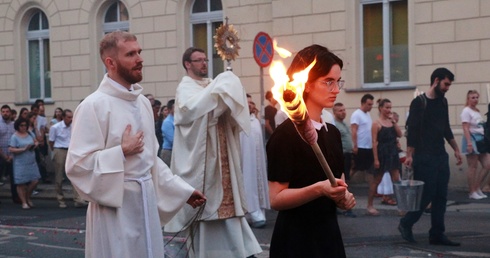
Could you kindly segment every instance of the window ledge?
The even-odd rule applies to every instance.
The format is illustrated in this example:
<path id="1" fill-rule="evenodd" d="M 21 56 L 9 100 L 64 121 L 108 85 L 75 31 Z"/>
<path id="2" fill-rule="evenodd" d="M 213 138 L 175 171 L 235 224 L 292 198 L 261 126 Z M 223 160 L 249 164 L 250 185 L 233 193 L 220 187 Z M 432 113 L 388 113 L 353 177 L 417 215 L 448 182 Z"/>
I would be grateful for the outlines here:
<path id="1" fill-rule="evenodd" d="M 33 102 L 35 101 L 27 101 L 23 102 L 14 102 L 14 105 L 17 106 L 29 106 L 35 103 Z M 56 103 L 52 100 L 44 100 L 44 104 L 47 105 L 53 105 Z"/>
<path id="2" fill-rule="evenodd" d="M 376 87 L 356 88 L 351 88 L 353 89 L 344 88 L 344 91 L 348 93 L 351 92 L 370 92 L 385 91 L 389 91 L 408 90 L 414 90 L 417 88 L 414 86 L 386 86 L 382 87 Z"/>

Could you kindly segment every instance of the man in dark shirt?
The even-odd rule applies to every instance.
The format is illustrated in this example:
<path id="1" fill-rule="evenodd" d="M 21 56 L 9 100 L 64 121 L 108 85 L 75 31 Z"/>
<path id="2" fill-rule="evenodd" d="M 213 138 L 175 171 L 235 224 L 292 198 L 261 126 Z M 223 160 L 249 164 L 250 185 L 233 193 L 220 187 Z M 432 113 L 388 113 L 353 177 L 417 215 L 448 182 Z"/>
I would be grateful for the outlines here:
<path id="1" fill-rule="evenodd" d="M 418 221 L 428 204 L 432 202 L 431 227 L 429 231 L 429 244 L 436 245 L 458 246 L 461 244 L 449 240 L 445 235 L 445 226 L 444 219 L 446 208 L 448 186 L 450 174 L 449 157 L 444 146 L 444 139 L 450 143 L 459 166 L 462 162 L 461 154 L 450 127 L 447 101 L 445 95 L 454 79 L 454 75 L 447 68 L 438 68 L 431 74 L 431 87 L 425 94 L 412 100 L 410 106 L 409 117 L 407 121 L 408 128 L 407 143 L 407 156 L 405 164 L 409 167 L 413 166 L 415 180 L 424 181 L 424 185 L 420 208 L 418 211 L 408 212 L 400 221 L 398 228 L 404 240 L 415 243 L 412 232 L 412 226 Z"/>
<path id="2" fill-rule="evenodd" d="M 275 116 L 277 112 L 277 108 L 275 107 L 277 103 L 277 102 L 273 97 L 273 95 L 271 91 L 267 91 L 265 97 L 269 102 L 269 105 L 266 106 L 264 110 L 265 130 L 265 139 L 268 140 L 272 134 L 276 127 L 275 122 Z"/>

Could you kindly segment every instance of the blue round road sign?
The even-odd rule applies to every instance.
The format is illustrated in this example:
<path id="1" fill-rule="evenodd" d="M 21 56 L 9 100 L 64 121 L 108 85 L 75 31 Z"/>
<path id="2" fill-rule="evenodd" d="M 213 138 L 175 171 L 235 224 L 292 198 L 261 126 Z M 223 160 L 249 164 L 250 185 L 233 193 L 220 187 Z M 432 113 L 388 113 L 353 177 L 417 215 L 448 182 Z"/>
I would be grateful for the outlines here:
<path id="1" fill-rule="evenodd" d="M 254 58 L 258 65 L 262 67 L 267 67 L 272 61 L 274 52 L 272 40 L 270 36 L 267 33 L 263 32 L 259 32 L 256 36 L 254 40 L 253 50 L 254 56 Z"/>

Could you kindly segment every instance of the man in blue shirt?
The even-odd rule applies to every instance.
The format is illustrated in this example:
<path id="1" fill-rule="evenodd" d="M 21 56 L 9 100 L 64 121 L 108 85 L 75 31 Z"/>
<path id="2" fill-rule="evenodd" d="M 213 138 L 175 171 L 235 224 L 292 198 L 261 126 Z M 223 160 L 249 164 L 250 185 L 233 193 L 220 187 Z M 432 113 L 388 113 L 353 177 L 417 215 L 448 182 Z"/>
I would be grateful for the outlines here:
<path id="1" fill-rule="evenodd" d="M 174 105 L 175 101 L 176 100 L 172 99 L 167 102 L 168 115 L 162 124 L 161 130 L 163 135 L 163 142 L 161 156 L 162 160 L 170 167 L 173 144 L 174 134 Z"/>

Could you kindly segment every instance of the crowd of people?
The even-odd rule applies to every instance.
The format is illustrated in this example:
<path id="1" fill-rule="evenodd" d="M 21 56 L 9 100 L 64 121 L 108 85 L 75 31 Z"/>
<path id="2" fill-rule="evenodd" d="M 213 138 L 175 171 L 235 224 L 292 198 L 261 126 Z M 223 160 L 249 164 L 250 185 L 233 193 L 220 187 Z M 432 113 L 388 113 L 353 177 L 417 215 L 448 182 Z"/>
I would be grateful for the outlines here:
<path id="1" fill-rule="evenodd" d="M 302 128 L 304 135 L 298 134 L 298 124 L 290 120 L 269 90 L 264 97 L 268 102 L 262 114 L 235 74 L 227 70 L 213 79 L 208 77 L 208 60 L 204 50 L 192 46 L 182 55 L 182 65 L 186 73 L 177 87 L 176 95 L 164 105 L 151 94 L 142 95 L 143 89 L 138 83 L 143 79 L 142 50 L 134 34 L 118 31 L 104 36 L 100 44 L 100 54 L 107 71 L 97 90 L 82 101 L 74 111 L 57 107 L 50 121 L 46 118 L 44 101 L 40 100 L 17 112 L 7 105 L 1 106 L 0 135 L 1 184 L 10 179 L 13 202 L 19 203 L 24 210 L 35 206 L 31 197 L 39 183 L 49 183 L 53 172 L 57 200 L 61 209 L 67 207 L 62 187 L 65 175 L 73 185 L 73 207 L 87 207 L 86 257 L 164 257 L 162 231 L 186 235 L 187 250 L 191 257 L 251 257 L 263 251 L 251 229 L 266 226 L 266 209 L 278 210 L 270 247 L 270 257 L 345 257 L 345 250 L 337 220 L 338 213 L 355 219 L 355 198 L 346 185 L 356 173 L 363 173 L 369 186 L 366 214 L 370 216 L 380 215 L 374 204 L 375 195 L 384 194 L 381 204 L 396 205 L 398 200 L 378 189 L 383 179 L 389 185 L 401 181 L 402 163 L 414 170 L 413 179 L 425 182 L 420 209 L 416 211 L 402 212 L 398 230 L 407 242 L 416 242 L 411 230 L 427 206 L 431 207 L 430 244 L 456 246 L 460 244 L 446 238 L 444 217 L 449 179 L 449 158 L 444 146 L 444 139 L 452 146 L 458 165 L 462 163 L 462 154 L 466 155 L 468 166 L 469 199 L 488 198 L 482 189 L 490 166 L 490 148 L 483 150 L 480 143 L 485 136 L 484 124 L 478 105 L 479 93 L 474 90 L 468 92 L 461 118 L 464 134 L 460 150 L 450 128 L 447 100 L 444 96 L 454 80 L 454 75 L 444 67 L 433 71 L 429 90 L 411 101 L 407 122 L 406 161 L 400 161 L 402 131 L 390 100 L 385 98 L 377 100 L 378 118 L 373 122 L 370 112 L 375 104 L 374 96 L 368 93 L 361 97 L 360 107 L 352 113 L 348 123 L 345 105 L 335 100 L 344 85 L 342 78 L 343 60 L 321 45 L 308 46 L 296 54 L 287 72 L 291 80 L 293 74 L 304 69 L 315 60 L 304 89 L 303 98 L 309 117 Z M 312 143 L 317 145 L 335 177 L 334 183 L 328 179 L 312 148 Z"/>
<path id="2" fill-rule="evenodd" d="M 66 208 L 62 186 L 63 182 L 66 181 L 65 164 L 66 155 L 71 135 L 71 120 L 73 116 L 71 110 L 57 107 L 49 124 L 45 114 L 44 101 L 38 98 L 29 108 L 22 107 L 17 118 L 17 112 L 8 105 L 1 106 L 2 118 L 0 122 L 0 145 L 1 149 L 0 166 L 1 185 L 10 180 L 11 197 L 14 203 L 19 203 L 23 209 L 29 209 L 35 206 L 30 196 L 37 193 L 36 187 L 40 183 L 51 184 L 54 176 L 56 194 L 60 208 Z M 87 202 L 79 198 L 75 191 L 74 207 L 87 207 Z"/>

